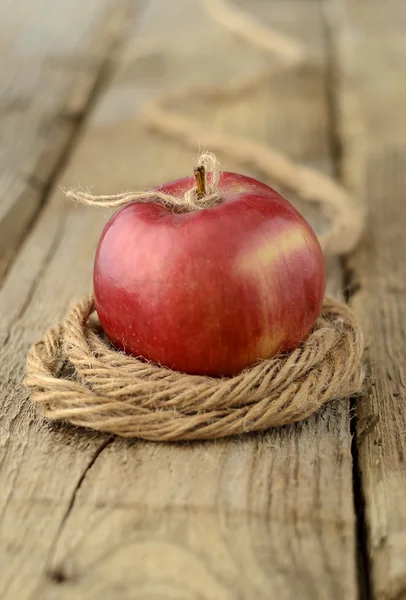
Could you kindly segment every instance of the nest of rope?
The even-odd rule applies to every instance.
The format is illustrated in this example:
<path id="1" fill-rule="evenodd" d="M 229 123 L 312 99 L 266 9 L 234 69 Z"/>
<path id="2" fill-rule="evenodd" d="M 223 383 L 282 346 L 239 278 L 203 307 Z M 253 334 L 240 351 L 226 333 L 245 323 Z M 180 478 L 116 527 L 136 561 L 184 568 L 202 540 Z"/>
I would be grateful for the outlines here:
<path id="1" fill-rule="evenodd" d="M 112 348 L 92 314 L 95 309 L 93 298 L 89 297 L 73 305 L 63 324 L 49 330 L 28 352 L 25 385 L 30 389 L 32 401 L 39 405 L 47 419 L 66 421 L 75 425 L 122 436 L 158 441 L 212 439 L 262 430 L 303 420 L 332 399 L 350 397 L 360 392 L 363 379 L 362 355 L 363 349 L 362 333 L 348 306 L 331 299 L 325 299 L 321 314 L 308 338 L 293 352 L 260 362 L 230 378 L 218 378 L 185 374 L 129 356 Z"/>

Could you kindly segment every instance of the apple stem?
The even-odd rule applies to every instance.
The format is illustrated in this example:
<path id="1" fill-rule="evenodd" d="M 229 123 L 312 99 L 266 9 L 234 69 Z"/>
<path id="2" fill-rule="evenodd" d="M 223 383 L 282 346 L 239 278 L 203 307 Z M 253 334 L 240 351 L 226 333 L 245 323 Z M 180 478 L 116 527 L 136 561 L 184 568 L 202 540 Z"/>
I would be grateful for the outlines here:
<path id="1" fill-rule="evenodd" d="M 196 181 L 196 189 L 198 200 L 206 195 L 206 174 L 204 165 L 199 165 L 194 168 L 194 174 Z"/>

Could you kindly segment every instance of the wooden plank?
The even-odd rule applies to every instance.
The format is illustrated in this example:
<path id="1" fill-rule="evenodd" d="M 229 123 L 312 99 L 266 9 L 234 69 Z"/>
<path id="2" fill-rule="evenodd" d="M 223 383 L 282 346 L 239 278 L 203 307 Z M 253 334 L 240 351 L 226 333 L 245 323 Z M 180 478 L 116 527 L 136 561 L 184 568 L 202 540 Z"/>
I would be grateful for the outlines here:
<path id="1" fill-rule="evenodd" d="M 352 465 L 348 402 L 331 404 L 306 422 L 257 435 L 212 443 L 188 444 L 155 444 L 107 438 L 63 426 L 50 428 L 30 407 L 20 383 L 26 350 L 45 328 L 63 315 L 71 298 L 89 292 L 94 249 L 107 213 L 67 205 L 56 190 L 16 259 L 0 293 L 0 321 L 2 396 L 3 408 L 1 525 L 6 552 L 0 582 L 0 597 L 7 599 L 184 598 L 229 599 L 233 598 L 336 599 L 356 597 L 354 514 L 352 502 Z M 143 130 L 136 113 L 144 101 L 167 87 L 196 80 L 196 61 L 204 59 L 206 81 L 223 81 L 234 73 L 261 68 L 268 60 L 231 37 L 206 18 L 198 4 L 183 0 L 166 5 L 158 0 L 150 0 L 140 26 L 126 50 L 119 71 L 99 103 L 58 187 L 81 184 L 105 193 L 149 186 L 186 174 L 194 164 L 189 149 Z M 305 69 L 279 78 L 262 91 L 232 103 L 182 107 L 220 131 L 239 130 L 255 139 L 273 142 L 303 161 L 330 169 L 327 103 L 324 70 Z M 273 2 L 271 12 L 266 1 L 243 4 L 258 17 L 304 39 L 323 62 L 324 41 L 321 18 L 317 1 L 284 2 Z M 329 288 L 339 294 L 340 272 L 337 261 L 331 265 Z M 222 157 L 225 168 L 239 169 Z M 151 51 L 141 59 L 140 55 L 150 43 Z M 314 225 L 323 226 L 313 214 Z"/>
<path id="2" fill-rule="evenodd" d="M 345 13 L 335 4 L 332 8 L 333 22 L 338 30 L 337 38 L 342 79 L 343 113 L 346 117 L 343 140 L 345 175 L 359 184 L 363 177 L 355 176 L 350 164 L 360 165 L 360 146 L 365 154 L 365 198 L 368 208 L 367 230 L 362 243 L 347 264 L 353 306 L 364 329 L 368 344 L 368 385 L 364 397 L 356 404 L 356 437 L 361 483 L 361 500 L 364 504 L 367 536 L 367 559 L 370 572 L 371 597 L 381 600 L 401 600 L 406 598 L 406 472 L 405 465 L 406 443 L 406 297 L 405 232 L 406 228 L 405 191 L 406 147 L 405 139 L 406 123 L 405 111 L 406 91 L 404 76 L 406 65 L 406 6 L 401 0 L 390 0 L 384 3 L 374 0 L 364 3 L 347 0 Z M 354 90 L 363 115 L 363 141 L 361 145 L 355 140 L 351 109 Z M 360 131 L 359 125 L 355 124 L 355 131 Z M 349 62 L 349 55 L 357 58 Z"/>
<path id="3" fill-rule="evenodd" d="M 24 0 L 17 3 L 0 2 L 0 55 L 2 77 L 0 83 L 0 119 L 1 139 L 0 164 L 0 280 L 13 257 L 19 244 L 41 205 L 43 199 L 73 143 L 92 98 L 106 76 L 109 61 L 122 31 L 128 8 L 128 0 L 99 0 L 92 2 L 57 0 L 50 3 L 45 0 Z"/>

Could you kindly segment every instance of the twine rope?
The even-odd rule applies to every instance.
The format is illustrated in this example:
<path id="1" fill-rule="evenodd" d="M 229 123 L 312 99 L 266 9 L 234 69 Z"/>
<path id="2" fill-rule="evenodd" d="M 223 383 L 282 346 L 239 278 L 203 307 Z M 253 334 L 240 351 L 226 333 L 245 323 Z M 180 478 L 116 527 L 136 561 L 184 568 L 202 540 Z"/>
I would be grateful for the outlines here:
<path id="1" fill-rule="evenodd" d="M 31 399 L 42 408 L 45 416 L 52 420 L 64 420 L 76 425 L 125 437 L 136 437 L 156 441 L 211 439 L 265 429 L 290 423 L 306 418 L 332 399 L 360 393 L 363 376 L 361 361 L 363 346 L 362 334 L 349 308 L 331 299 L 325 299 L 322 312 L 312 333 L 301 346 L 289 354 L 261 362 L 231 378 L 215 378 L 183 374 L 128 356 L 113 349 L 89 319 L 95 308 L 93 298 L 89 297 L 75 304 L 63 324 L 48 331 L 44 337 L 32 347 L 28 355 L 25 385 L 31 390 Z"/>
<path id="2" fill-rule="evenodd" d="M 31 399 L 41 407 L 45 417 L 127 437 L 136 437 L 156 441 L 211 439 L 265 429 L 298 421 L 307 417 L 331 400 L 355 395 L 361 391 L 364 374 L 362 363 L 363 341 L 362 334 L 352 312 L 342 303 L 326 298 L 319 318 L 311 334 L 298 348 L 289 354 L 262 361 L 231 378 L 214 378 L 184 374 L 128 356 L 112 348 L 90 316 L 95 310 L 93 297 L 74 303 L 64 323 L 48 331 L 28 352 L 25 384 L 31 392 Z M 243 164 L 251 164 L 276 182 L 293 190 L 304 200 L 319 203 L 321 209 L 331 222 L 331 228 L 318 236 L 325 256 L 349 253 L 357 243 L 362 231 L 365 216 L 362 205 L 336 182 L 321 173 L 295 163 L 279 150 L 242 137 L 201 130 L 199 123 L 171 111 L 172 105 L 183 100 L 237 96 L 268 79 L 274 72 L 289 69 L 309 60 L 303 47 L 296 41 L 265 28 L 236 9 L 226 0 L 204 0 L 204 6 L 211 17 L 252 44 L 281 58 L 279 68 L 231 82 L 227 87 L 194 87 L 167 93 L 149 103 L 142 112 L 146 125 L 195 147 L 197 139 L 204 146 L 225 154 Z M 193 211 L 211 207 L 222 201 L 219 191 L 220 172 L 216 155 L 204 153 L 197 166 L 204 166 L 206 193 L 202 195 L 194 185 L 181 199 L 157 190 L 97 196 L 81 191 L 67 192 L 69 198 L 88 205 L 117 208 L 131 202 L 159 202 L 175 211 Z"/>
<path id="3" fill-rule="evenodd" d="M 297 194 L 304 202 L 317 203 L 321 211 L 330 223 L 330 227 L 319 235 L 319 241 L 325 256 L 344 255 L 352 251 L 357 244 L 362 233 L 365 219 L 365 208 L 359 198 L 355 198 L 341 185 L 330 177 L 314 169 L 296 163 L 288 156 L 272 145 L 265 145 L 243 136 L 224 134 L 202 128 L 200 123 L 192 118 L 175 113 L 172 109 L 174 105 L 193 100 L 231 99 L 236 98 L 269 80 L 274 75 L 307 63 L 311 64 L 311 59 L 302 44 L 286 35 L 281 35 L 264 27 L 226 0 L 202 0 L 202 4 L 209 16 L 223 26 L 255 47 L 272 54 L 279 60 L 279 64 L 254 75 L 239 77 L 224 86 L 194 85 L 165 92 L 147 103 L 141 111 L 143 124 L 152 130 L 179 140 L 195 150 L 197 141 L 201 147 L 210 148 L 213 152 L 230 157 L 241 164 L 253 166 L 267 178 Z M 194 202 L 194 189 L 182 199 L 177 199 L 160 192 L 153 193 L 149 191 L 131 192 L 115 195 L 94 195 L 81 191 L 67 191 L 68 198 L 88 205 L 114 208 L 122 206 L 131 201 L 148 202 L 153 199 L 173 207 L 179 206 L 183 210 L 198 210 L 211 205 L 214 198 L 207 197 L 208 206 Z"/>
<path id="4" fill-rule="evenodd" d="M 236 98 L 270 80 L 272 76 L 312 62 L 307 50 L 299 41 L 266 28 L 227 0 L 202 0 L 202 5 L 210 17 L 252 46 L 271 54 L 279 60 L 279 64 L 254 75 L 236 78 L 225 86 L 188 86 L 183 89 L 166 92 L 146 104 L 142 113 L 145 124 L 159 133 L 179 140 L 194 149 L 198 139 L 200 146 L 229 157 L 241 164 L 252 166 L 276 183 L 294 192 L 304 201 L 318 204 L 321 211 L 330 222 L 330 228 L 318 236 L 324 255 L 344 255 L 352 251 L 359 241 L 365 221 L 365 208 L 360 199 L 352 196 L 344 187 L 327 175 L 303 165 L 297 164 L 288 156 L 272 145 L 265 145 L 248 138 L 231 134 L 223 134 L 202 128 L 200 123 L 192 118 L 177 114 L 171 110 L 174 105 L 191 100 L 211 100 L 219 98 Z"/>
<path id="5" fill-rule="evenodd" d="M 177 197 L 158 190 L 134 192 L 126 192 L 114 195 L 103 195 L 95 196 L 84 191 L 77 191 L 69 190 L 65 193 L 68 199 L 87 205 L 100 207 L 117 208 L 125 205 L 131 202 L 146 203 L 154 202 L 159 203 L 171 209 L 186 212 L 201 210 L 212 207 L 221 202 L 221 197 L 219 193 L 219 188 L 220 174 L 218 157 L 212 153 L 208 152 L 200 155 L 195 170 L 197 172 L 201 166 L 203 169 L 206 192 L 204 195 L 199 195 L 195 185 L 185 193 L 183 197 Z"/>

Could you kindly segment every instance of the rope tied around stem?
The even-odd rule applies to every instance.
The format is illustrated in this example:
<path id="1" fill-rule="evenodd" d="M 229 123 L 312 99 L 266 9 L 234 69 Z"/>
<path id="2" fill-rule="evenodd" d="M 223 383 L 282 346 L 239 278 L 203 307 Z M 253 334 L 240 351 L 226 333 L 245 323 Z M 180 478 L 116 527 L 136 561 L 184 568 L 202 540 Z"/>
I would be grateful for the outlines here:
<path id="1" fill-rule="evenodd" d="M 196 185 L 191 188 L 181 197 L 177 197 L 160 190 L 129 192 L 113 195 L 100 195 L 96 196 L 86 192 L 69 190 L 65 193 L 68 199 L 90 206 L 113 208 L 118 208 L 132 202 L 144 203 L 157 202 L 168 208 L 182 212 L 190 212 L 210 208 L 222 202 L 219 191 L 220 173 L 218 157 L 209 151 L 200 155 L 194 170 Z"/>

